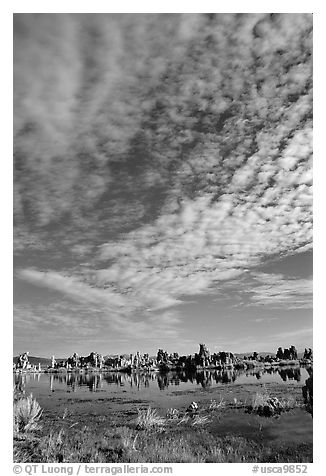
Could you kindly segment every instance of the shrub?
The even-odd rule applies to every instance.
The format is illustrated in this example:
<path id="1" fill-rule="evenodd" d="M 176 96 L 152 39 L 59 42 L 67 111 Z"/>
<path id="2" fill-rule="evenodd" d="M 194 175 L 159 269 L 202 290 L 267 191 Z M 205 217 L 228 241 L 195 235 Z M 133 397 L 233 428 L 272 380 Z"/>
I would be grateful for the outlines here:
<path id="1" fill-rule="evenodd" d="M 14 436 L 20 433 L 24 433 L 35 430 L 39 428 L 38 422 L 42 414 L 42 410 L 38 402 L 34 399 L 32 395 L 14 401 L 13 415 L 14 419 Z"/>

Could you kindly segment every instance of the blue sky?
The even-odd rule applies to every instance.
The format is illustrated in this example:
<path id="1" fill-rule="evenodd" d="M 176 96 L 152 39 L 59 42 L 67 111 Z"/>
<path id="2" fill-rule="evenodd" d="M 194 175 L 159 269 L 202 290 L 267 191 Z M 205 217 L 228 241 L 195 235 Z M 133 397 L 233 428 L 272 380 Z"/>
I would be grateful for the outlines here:
<path id="1" fill-rule="evenodd" d="M 43 15 L 15 14 L 14 33 L 14 354 L 27 350 L 36 356 L 66 356 L 76 351 L 82 355 L 94 350 L 107 354 L 139 351 L 154 353 L 159 348 L 186 353 L 196 352 L 199 341 L 207 343 L 212 350 L 251 351 L 275 351 L 278 346 L 312 347 L 312 19 L 310 14 L 220 14 L 216 16 L 187 14 Z"/>

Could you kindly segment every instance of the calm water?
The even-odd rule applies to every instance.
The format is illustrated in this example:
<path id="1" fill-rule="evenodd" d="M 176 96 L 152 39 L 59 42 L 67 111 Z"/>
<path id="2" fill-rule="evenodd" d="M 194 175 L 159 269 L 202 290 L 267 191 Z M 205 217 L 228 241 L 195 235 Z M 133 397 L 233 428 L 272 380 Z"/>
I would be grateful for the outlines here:
<path id="1" fill-rule="evenodd" d="M 293 392 L 297 395 L 301 395 L 301 389 L 309 375 L 305 368 L 283 368 L 261 371 L 202 371 L 191 374 L 171 372 L 166 374 L 152 373 L 134 373 L 130 375 L 124 373 L 82 374 L 36 374 L 14 375 L 14 383 L 28 394 L 32 393 L 42 407 L 44 420 L 51 423 L 54 428 L 71 428 L 80 429 L 95 425 L 100 433 L 107 428 L 108 423 L 113 421 L 115 425 L 125 425 L 135 421 L 138 409 L 152 406 L 163 418 L 170 407 L 184 411 L 193 400 L 200 406 L 208 404 L 211 400 L 240 403 L 240 407 L 225 407 L 211 427 L 212 432 L 220 437 L 235 434 L 248 438 L 277 442 L 282 445 L 298 443 L 312 444 L 312 416 L 302 408 L 285 414 L 279 419 L 266 419 L 244 412 L 244 406 L 248 403 L 252 403 L 252 398 L 258 390 L 261 384 L 276 383 L 277 390 L 273 387 L 274 395 L 284 395 Z"/>
<path id="2" fill-rule="evenodd" d="M 67 374 L 51 374 L 47 373 L 14 375 L 14 381 L 15 385 L 28 393 L 33 393 L 34 397 L 67 396 L 82 397 L 88 395 L 88 399 L 93 394 L 101 392 L 107 396 L 127 396 L 147 399 L 160 395 L 160 397 L 200 388 L 204 389 L 226 385 L 231 385 L 256 383 L 278 383 L 282 385 L 294 384 L 304 385 L 305 380 L 310 376 L 305 368 L 282 367 L 282 368 L 259 371 L 230 370 L 226 371 L 199 371 L 194 373 L 178 372 L 170 372 L 166 374 L 152 373 L 103 373 L 77 374 L 73 373 Z"/>

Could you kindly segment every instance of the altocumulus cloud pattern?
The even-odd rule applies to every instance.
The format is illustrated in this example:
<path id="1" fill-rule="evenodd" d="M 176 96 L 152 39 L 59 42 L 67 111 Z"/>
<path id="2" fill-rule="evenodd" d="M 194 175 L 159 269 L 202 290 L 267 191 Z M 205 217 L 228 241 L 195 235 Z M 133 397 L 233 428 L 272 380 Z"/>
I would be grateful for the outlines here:
<path id="1" fill-rule="evenodd" d="M 137 336 L 147 331 L 170 337 L 175 336 L 182 319 L 178 310 L 187 296 L 209 294 L 219 289 L 225 281 L 238 280 L 269 256 L 300 253 L 312 249 L 312 16 L 308 14 L 122 14 L 95 15 L 72 14 L 48 15 L 16 14 L 14 24 L 14 144 L 15 250 L 21 264 L 17 272 L 20 279 L 66 294 L 76 304 L 92 310 L 95 327 L 105 320 L 111 329 Z M 280 276 L 253 272 L 251 278 L 260 284 L 252 297 L 252 305 L 279 299 L 279 305 L 305 307 L 311 283 L 302 279 L 298 286 Z M 30 314 L 17 306 L 17 319 L 40 319 L 35 312 Z M 80 313 L 71 324 L 83 334 L 83 317 Z M 49 316 L 60 324 L 60 313 L 52 307 Z M 271 293 L 271 280 L 279 291 Z M 27 258 L 37 255 L 37 262 Z"/>

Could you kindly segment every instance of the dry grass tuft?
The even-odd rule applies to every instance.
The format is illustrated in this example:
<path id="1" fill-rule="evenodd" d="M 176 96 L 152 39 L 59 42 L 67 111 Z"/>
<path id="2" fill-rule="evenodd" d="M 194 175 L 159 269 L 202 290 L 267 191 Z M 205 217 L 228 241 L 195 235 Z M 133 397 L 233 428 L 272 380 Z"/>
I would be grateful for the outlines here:
<path id="1" fill-rule="evenodd" d="M 299 406 L 299 405 L 294 396 L 290 395 L 280 400 L 283 408 L 285 410 L 292 409 Z"/>
<path id="2" fill-rule="evenodd" d="M 293 396 L 288 396 L 287 398 L 279 399 L 280 398 L 270 396 L 265 390 L 263 393 L 256 393 L 253 399 L 253 404 L 249 408 L 249 410 L 261 416 L 271 417 L 272 416 L 277 416 L 284 412 L 294 408 L 298 406 L 297 402 Z"/>
<path id="3" fill-rule="evenodd" d="M 209 409 L 212 410 L 217 409 L 221 409 L 225 407 L 225 402 L 222 396 L 220 396 L 220 400 L 218 401 L 214 400 L 216 399 L 211 399 L 210 402 Z"/>
<path id="4" fill-rule="evenodd" d="M 190 419 L 190 416 L 188 414 L 184 414 L 178 422 L 178 426 L 179 425 L 183 423 L 188 423 Z"/>
<path id="5" fill-rule="evenodd" d="M 14 435 L 17 435 L 21 433 L 25 433 L 36 430 L 39 428 L 38 422 L 42 414 L 42 410 L 38 402 L 33 398 L 32 394 L 27 397 L 22 398 L 14 402 L 13 414 L 14 420 Z"/>
<path id="6" fill-rule="evenodd" d="M 178 409 L 174 408 L 169 408 L 166 414 L 166 417 L 168 421 L 174 421 L 179 419 L 180 415 L 180 411 Z"/>
<path id="7" fill-rule="evenodd" d="M 138 409 L 138 416 L 136 420 L 137 425 L 136 428 L 138 429 L 145 430 L 157 428 L 162 427 L 165 423 L 165 419 L 159 416 L 156 409 L 152 409 L 151 407 L 148 407 L 147 410 L 142 410 Z"/>
<path id="8" fill-rule="evenodd" d="M 195 415 L 191 424 L 193 426 L 205 425 L 211 421 L 207 416 L 201 415 Z"/>

